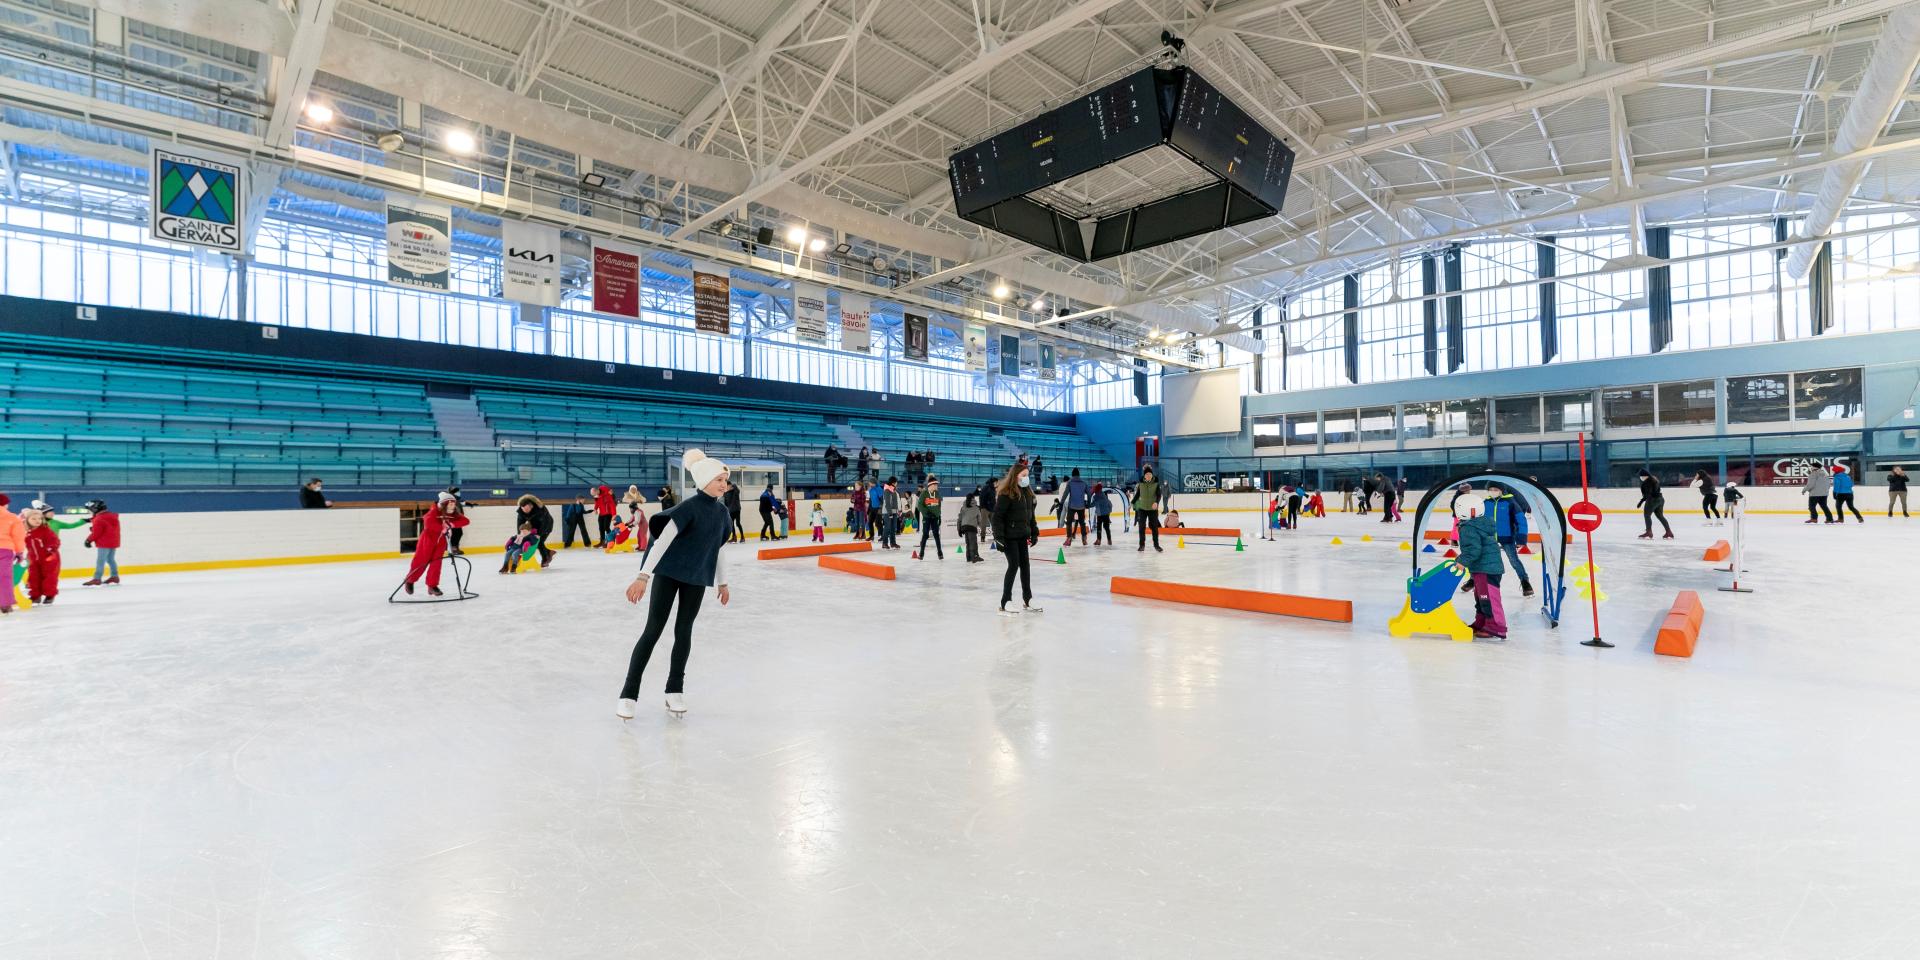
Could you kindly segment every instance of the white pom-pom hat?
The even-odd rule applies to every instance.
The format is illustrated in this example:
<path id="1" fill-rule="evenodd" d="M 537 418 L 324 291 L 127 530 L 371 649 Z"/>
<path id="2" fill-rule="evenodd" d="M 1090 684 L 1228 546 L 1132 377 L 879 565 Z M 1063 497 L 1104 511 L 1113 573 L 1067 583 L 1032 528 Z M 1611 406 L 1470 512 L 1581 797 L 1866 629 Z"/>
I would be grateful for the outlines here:
<path id="1" fill-rule="evenodd" d="M 728 470 L 727 465 L 720 460 L 708 457 L 700 449 L 688 449 L 682 456 L 682 465 L 691 475 L 696 489 L 702 489 L 721 473 Z"/>

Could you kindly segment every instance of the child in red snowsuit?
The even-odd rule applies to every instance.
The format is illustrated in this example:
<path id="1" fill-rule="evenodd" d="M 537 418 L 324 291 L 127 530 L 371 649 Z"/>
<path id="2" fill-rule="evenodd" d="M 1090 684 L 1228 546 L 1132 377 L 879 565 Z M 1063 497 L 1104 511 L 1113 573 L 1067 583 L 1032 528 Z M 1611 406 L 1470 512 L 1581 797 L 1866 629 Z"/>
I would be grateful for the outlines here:
<path id="1" fill-rule="evenodd" d="M 424 574 L 430 596 L 442 596 L 439 587 L 441 560 L 446 554 L 451 530 L 468 525 L 469 519 L 460 511 L 456 495 L 442 491 L 438 497 L 435 508 L 422 518 L 422 528 L 414 556 L 403 586 L 406 593 L 412 595 L 414 583 Z"/>
<path id="2" fill-rule="evenodd" d="M 28 561 L 27 580 L 29 599 L 36 604 L 51 604 L 59 593 L 60 541 L 58 533 L 48 523 L 46 514 L 39 510 L 28 510 L 21 514 L 27 530 L 25 537 Z"/>

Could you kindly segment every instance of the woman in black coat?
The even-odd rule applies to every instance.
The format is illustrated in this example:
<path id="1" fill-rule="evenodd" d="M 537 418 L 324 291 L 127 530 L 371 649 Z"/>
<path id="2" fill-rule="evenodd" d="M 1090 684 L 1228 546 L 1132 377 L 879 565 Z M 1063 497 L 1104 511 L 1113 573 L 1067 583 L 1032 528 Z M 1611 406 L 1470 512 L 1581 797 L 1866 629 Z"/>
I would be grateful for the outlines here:
<path id="1" fill-rule="evenodd" d="M 1032 490 L 1029 469 L 1016 462 L 997 485 L 990 521 L 993 535 L 1008 563 L 999 610 L 1003 616 L 1013 616 L 1019 613 L 1041 613 L 1043 608 L 1032 605 L 1030 562 L 1030 548 L 1036 544 L 1038 532 L 1035 516 L 1035 496 Z M 1013 584 L 1017 574 L 1021 584 L 1023 605 L 1022 611 L 1009 611 L 1006 606 L 1011 599 Z"/>
<path id="2" fill-rule="evenodd" d="M 533 524 L 537 539 L 543 567 L 551 564 L 554 553 L 546 544 L 553 531 L 554 518 L 550 510 L 535 495 L 527 494 L 519 498 L 517 510 L 520 516 L 517 522 L 529 522 Z"/>

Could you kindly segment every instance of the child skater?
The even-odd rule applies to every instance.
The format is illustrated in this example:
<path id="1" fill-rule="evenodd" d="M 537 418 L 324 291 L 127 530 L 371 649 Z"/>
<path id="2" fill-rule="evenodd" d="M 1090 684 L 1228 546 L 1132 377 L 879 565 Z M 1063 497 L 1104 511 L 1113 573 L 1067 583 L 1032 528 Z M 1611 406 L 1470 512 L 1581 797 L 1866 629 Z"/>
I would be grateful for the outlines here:
<path id="1" fill-rule="evenodd" d="M 538 542 L 537 532 L 532 522 L 523 522 L 514 535 L 509 538 L 504 547 L 505 553 L 499 573 L 506 574 L 517 572 L 522 558 L 528 548 Z"/>
<path id="2" fill-rule="evenodd" d="M 57 596 L 60 565 L 60 541 L 57 531 L 47 522 L 52 508 L 23 510 L 20 515 L 26 531 L 27 577 L 28 597 L 32 603 L 51 605 Z"/>
<path id="3" fill-rule="evenodd" d="M 625 592 L 626 600 L 637 605 L 652 588 L 646 626 L 634 648 L 616 709 L 616 716 L 630 720 L 635 714 L 641 675 L 674 607 L 674 638 L 665 695 L 666 710 L 677 717 L 685 714 L 684 675 L 691 648 L 692 632 L 707 587 L 715 587 L 721 605 L 730 603 L 725 556 L 721 550 L 731 530 L 731 519 L 721 501 L 730 479 L 727 465 L 695 448 L 687 450 L 681 460 L 697 491 L 675 507 L 656 514 L 652 521 L 653 542 L 643 560 L 640 574 Z"/>
<path id="4" fill-rule="evenodd" d="M 812 506 L 809 521 L 812 528 L 812 542 L 824 543 L 827 517 L 821 502 L 815 501 Z"/>
<path id="5" fill-rule="evenodd" d="M 1318 518 L 1325 518 L 1326 512 L 1322 492 L 1316 487 L 1311 492 L 1307 507 L 1308 513 L 1312 516 Z"/>
<path id="6" fill-rule="evenodd" d="M 0 494 L 0 615 L 13 613 L 14 596 L 13 575 L 16 562 L 26 560 L 26 530 L 21 517 L 9 510 L 10 498 L 4 494 Z"/>
<path id="7" fill-rule="evenodd" d="M 109 585 L 118 585 L 120 581 L 117 559 L 117 551 L 121 542 L 120 516 L 109 510 L 105 501 L 96 499 L 84 505 L 92 514 L 90 527 L 85 544 L 96 550 L 96 562 L 93 578 L 82 583 L 82 586 Z M 103 582 L 102 575 L 110 572 L 109 576 Z"/>
<path id="8" fill-rule="evenodd" d="M 978 544 L 980 529 L 986 522 L 985 512 L 979 505 L 977 494 L 970 493 L 966 496 L 957 518 L 957 527 L 965 542 L 965 558 L 968 563 L 984 562 L 978 551 Z"/>
<path id="9" fill-rule="evenodd" d="M 1103 483 L 1096 482 L 1092 488 L 1091 498 L 1094 515 L 1094 545 L 1103 544 L 1113 547 L 1113 539 L 1111 527 L 1112 505 L 1107 491 Z"/>
<path id="10" fill-rule="evenodd" d="M 456 495 L 442 490 L 437 497 L 435 505 L 422 519 L 422 527 L 411 566 L 402 587 L 408 595 L 414 594 L 414 583 L 424 574 L 430 596 L 443 596 L 439 584 L 442 561 L 450 549 L 450 531 L 470 523 L 461 509 Z"/>
<path id="11" fill-rule="evenodd" d="M 929 475 L 914 499 L 917 512 L 916 522 L 920 525 L 921 538 L 915 559 L 924 559 L 928 537 L 932 537 L 937 557 L 944 562 L 944 549 L 940 533 L 942 515 L 940 485 L 937 477 Z"/>
<path id="12" fill-rule="evenodd" d="M 1454 500 L 1454 511 L 1457 523 L 1458 559 L 1471 575 L 1476 615 L 1471 625 L 1475 638 L 1506 640 L 1507 631 L 1500 591 L 1500 584 L 1504 570 L 1495 524 L 1480 493 L 1467 493 Z"/>

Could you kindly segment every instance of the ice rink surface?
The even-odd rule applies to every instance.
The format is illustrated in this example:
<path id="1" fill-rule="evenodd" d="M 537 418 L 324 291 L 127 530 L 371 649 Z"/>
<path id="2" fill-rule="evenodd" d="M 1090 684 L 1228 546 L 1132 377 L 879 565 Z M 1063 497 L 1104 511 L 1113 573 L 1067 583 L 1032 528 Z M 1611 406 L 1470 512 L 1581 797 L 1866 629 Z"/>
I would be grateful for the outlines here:
<path id="1" fill-rule="evenodd" d="M 638 561 L 571 550 L 549 572 L 502 578 L 478 555 L 477 601 L 401 608 L 385 603 L 404 561 L 136 577 L 0 622 L 0 958 L 677 958 L 1635 958 L 1902 958 L 1920 957 L 1920 669 L 1912 522 L 1810 527 L 1777 515 L 1751 519 L 1751 596 L 1725 595 L 1700 549 L 1723 534 L 1676 510 L 1677 542 L 1633 542 L 1637 522 L 1610 515 L 1600 537 L 1603 631 L 1618 649 L 1588 650 L 1584 604 L 1550 632 L 1508 579 L 1508 644 L 1389 639 L 1383 625 L 1399 607 L 1408 555 L 1359 534 L 1395 530 L 1348 516 L 1319 521 L 1284 542 L 1135 553 L 1130 540 L 1034 567 L 1042 614 L 1009 620 L 993 615 L 1002 566 L 872 555 L 903 569 L 888 583 L 736 554 L 733 605 L 706 604 L 695 643 L 684 720 L 661 711 L 663 643 L 633 722 L 611 712 L 640 616 L 619 597 Z M 1315 623 L 1109 597 L 1114 573 L 1353 599 L 1355 624 Z M 1707 625 L 1691 662 L 1654 656 L 1653 632 L 1677 589 L 1701 590 Z"/>

